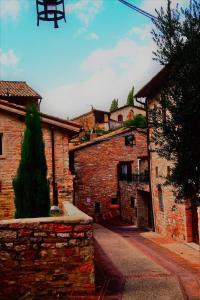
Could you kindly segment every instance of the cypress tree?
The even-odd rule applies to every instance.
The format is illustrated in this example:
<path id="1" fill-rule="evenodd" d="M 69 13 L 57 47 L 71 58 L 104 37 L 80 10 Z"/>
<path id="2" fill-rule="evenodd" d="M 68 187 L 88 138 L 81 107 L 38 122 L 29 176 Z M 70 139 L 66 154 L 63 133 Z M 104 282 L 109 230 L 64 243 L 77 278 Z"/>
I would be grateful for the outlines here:
<path id="1" fill-rule="evenodd" d="M 22 146 L 21 153 L 21 160 L 17 172 L 16 176 L 13 181 L 13 185 L 15 196 L 15 203 L 16 211 L 15 218 L 24 218 L 28 217 L 32 218 L 37 217 L 42 217 L 49 216 L 50 208 L 49 186 L 47 178 L 47 168 L 45 155 L 44 150 L 44 144 L 42 134 L 41 122 L 39 114 L 35 105 L 34 105 L 27 108 L 26 119 L 25 121 L 26 125 Z"/>
<path id="2" fill-rule="evenodd" d="M 134 105 L 134 86 L 133 86 L 129 93 L 127 98 L 127 102 L 126 105 Z"/>
<path id="3" fill-rule="evenodd" d="M 117 108 L 118 110 L 118 99 L 114 99 L 111 104 L 110 108 L 110 112 L 112 112 L 116 110 Z"/>

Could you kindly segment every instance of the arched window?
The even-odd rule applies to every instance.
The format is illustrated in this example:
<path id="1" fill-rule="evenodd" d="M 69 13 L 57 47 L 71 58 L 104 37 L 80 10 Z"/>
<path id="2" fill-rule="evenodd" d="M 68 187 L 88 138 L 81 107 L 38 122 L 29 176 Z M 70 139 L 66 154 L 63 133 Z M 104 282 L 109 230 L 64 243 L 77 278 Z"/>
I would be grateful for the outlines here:
<path id="1" fill-rule="evenodd" d="M 157 187 L 158 197 L 159 203 L 159 207 L 161 211 L 164 211 L 164 206 L 163 197 L 163 193 L 161 185 L 159 184 Z"/>
<path id="2" fill-rule="evenodd" d="M 123 122 L 123 115 L 119 114 L 121 115 L 118 115 L 118 122 Z"/>

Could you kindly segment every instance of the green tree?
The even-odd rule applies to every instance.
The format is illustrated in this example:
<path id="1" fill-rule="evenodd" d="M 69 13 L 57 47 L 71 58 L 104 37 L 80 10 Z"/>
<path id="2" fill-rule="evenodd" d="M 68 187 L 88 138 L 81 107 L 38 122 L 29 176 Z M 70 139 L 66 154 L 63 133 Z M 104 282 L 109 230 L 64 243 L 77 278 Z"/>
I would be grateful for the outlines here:
<path id="1" fill-rule="evenodd" d="M 127 98 L 127 102 L 126 105 L 134 105 L 134 85 L 131 90 L 130 90 Z"/>
<path id="2" fill-rule="evenodd" d="M 154 59 L 164 66 L 167 77 L 165 81 L 165 87 L 161 93 L 160 100 L 161 106 L 156 109 L 152 110 L 150 115 L 153 128 L 154 128 L 154 139 L 155 145 L 158 145 L 158 153 L 163 157 L 174 162 L 174 166 L 167 182 L 173 184 L 177 189 L 177 196 L 183 199 L 191 198 L 195 203 L 200 192 L 200 2 L 195 0 L 191 1 L 189 7 L 185 9 L 176 8 L 171 10 L 171 1 L 168 0 L 168 4 L 166 12 L 163 8 L 156 14 L 158 19 L 154 21 L 156 29 L 152 31 L 154 40 L 157 45 L 157 50 L 154 54 Z"/>
<path id="3" fill-rule="evenodd" d="M 117 108 L 118 110 L 118 99 L 114 99 L 111 104 L 110 108 L 110 112 L 112 112 L 116 110 Z"/>
<path id="4" fill-rule="evenodd" d="M 147 122 L 145 117 L 139 114 L 137 115 L 136 115 L 134 119 L 125 121 L 123 125 L 125 126 L 123 127 L 127 127 L 134 126 L 138 128 L 146 128 L 147 126 Z"/>
<path id="5" fill-rule="evenodd" d="M 15 196 L 16 218 L 35 217 L 42 217 L 49 216 L 50 208 L 49 185 L 47 179 L 47 171 L 46 160 L 44 150 L 44 144 L 42 134 L 41 123 L 39 114 L 37 111 L 36 106 L 33 105 L 27 109 L 26 118 L 26 126 L 22 145 L 21 154 L 21 160 L 17 172 L 17 174 L 13 181 L 13 185 Z"/>

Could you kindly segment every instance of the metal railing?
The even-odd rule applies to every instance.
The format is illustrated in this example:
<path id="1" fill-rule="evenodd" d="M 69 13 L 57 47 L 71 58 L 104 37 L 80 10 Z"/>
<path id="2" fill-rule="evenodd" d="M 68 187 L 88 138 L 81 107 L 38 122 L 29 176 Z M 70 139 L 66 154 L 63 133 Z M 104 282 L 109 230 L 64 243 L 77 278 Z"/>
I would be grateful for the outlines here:
<path id="1" fill-rule="evenodd" d="M 145 172 L 146 173 L 138 174 L 120 174 L 119 177 L 119 181 L 135 182 L 146 183 L 150 182 L 149 181 L 149 173 Z"/>

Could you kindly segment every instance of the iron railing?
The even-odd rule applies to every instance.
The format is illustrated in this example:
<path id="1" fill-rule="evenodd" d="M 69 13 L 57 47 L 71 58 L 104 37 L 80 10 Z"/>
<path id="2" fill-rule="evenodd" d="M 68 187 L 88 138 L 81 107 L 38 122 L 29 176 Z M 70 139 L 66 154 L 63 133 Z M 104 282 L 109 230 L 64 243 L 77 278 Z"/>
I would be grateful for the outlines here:
<path id="1" fill-rule="evenodd" d="M 119 181 L 135 182 L 148 183 L 149 181 L 149 173 L 145 172 L 147 173 L 137 174 L 120 174 L 119 177 Z"/>

